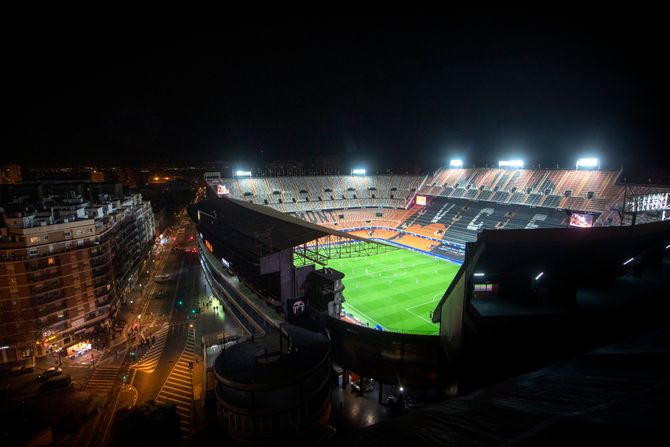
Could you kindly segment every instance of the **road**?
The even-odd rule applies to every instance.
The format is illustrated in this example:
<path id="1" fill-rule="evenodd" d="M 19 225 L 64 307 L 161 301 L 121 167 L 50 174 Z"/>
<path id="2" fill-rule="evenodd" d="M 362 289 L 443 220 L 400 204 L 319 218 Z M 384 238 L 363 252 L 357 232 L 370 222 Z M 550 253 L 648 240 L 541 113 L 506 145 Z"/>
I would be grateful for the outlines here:
<path id="1" fill-rule="evenodd" d="M 182 434 L 186 436 L 191 429 L 194 407 L 192 365 L 201 359 L 199 320 L 205 322 L 206 330 L 237 334 L 242 332 L 232 318 L 226 318 L 219 308 L 214 312 L 213 306 L 208 309 L 202 304 L 208 301 L 212 294 L 201 269 L 196 248 L 194 224 L 184 216 L 180 224 L 172 234 L 175 240 L 171 241 L 171 248 L 163 254 L 164 263 L 156 274 L 170 274 L 171 280 L 164 282 L 151 284 L 147 301 L 143 303 L 138 325 L 147 338 L 157 337 L 151 347 L 138 347 L 139 337 L 129 344 L 127 358 L 131 361 L 129 383 L 137 391 L 137 403 L 140 404 L 148 400 L 175 404 L 181 419 Z M 135 351 L 137 361 L 133 362 L 129 353 Z"/>

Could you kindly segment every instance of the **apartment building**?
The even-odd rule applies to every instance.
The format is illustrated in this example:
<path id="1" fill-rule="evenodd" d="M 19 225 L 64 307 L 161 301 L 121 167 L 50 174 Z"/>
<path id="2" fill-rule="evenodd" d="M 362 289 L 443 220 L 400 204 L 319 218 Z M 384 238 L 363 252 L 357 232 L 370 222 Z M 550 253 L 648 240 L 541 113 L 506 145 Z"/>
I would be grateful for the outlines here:
<path id="1" fill-rule="evenodd" d="M 137 270 L 153 243 L 155 228 L 151 206 L 138 194 L 116 199 L 103 195 L 98 203 L 91 203 L 73 191 L 65 196 L 44 198 L 40 203 L 5 203 L 0 232 L 0 363 L 14 362 L 45 355 L 82 342 L 98 328 L 110 326 L 120 303 L 120 298 L 128 291 Z"/>

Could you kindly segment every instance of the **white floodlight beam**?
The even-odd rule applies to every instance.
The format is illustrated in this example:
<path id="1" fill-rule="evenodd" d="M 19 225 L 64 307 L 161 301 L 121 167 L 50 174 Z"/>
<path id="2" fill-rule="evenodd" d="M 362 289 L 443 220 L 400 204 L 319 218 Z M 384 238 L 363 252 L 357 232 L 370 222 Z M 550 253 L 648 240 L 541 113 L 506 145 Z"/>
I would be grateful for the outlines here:
<path id="1" fill-rule="evenodd" d="M 579 158 L 576 163 L 576 167 L 577 169 L 582 168 L 593 168 L 597 169 L 599 166 L 599 159 L 597 158 Z"/>
<path id="2" fill-rule="evenodd" d="M 481 272 L 474 273 L 474 276 L 477 277 L 481 277 L 485 276 L 485 273 Z"/>
<path id="3" fill-rule="evenodd" d="M 449 166 L 451 168 L 462 168 L 463 166 L 463 160 L 459 159 L 452 159 L 451 161 L 450 159 Z"/>
<path id="4" fill-rule="evenodd" d="M 524 161 L 519 159 L 514 159 L 512 160 L 500 160 L 499 163 L 499 167 L 518 168 L 523 168 L 524 166 Z"/>
<path id="5" fill-rule="evenodd" d="M 623 263 L 624 266 L 628 264 L 634 260 L 635 259 L 634 257 L 629 259 Z"/>
<path id="6" fill-rule="evenodd" d="M 540 272 L 535 278 L 536 281 L 540 279 L 543 276 L 544 272 Z"/>

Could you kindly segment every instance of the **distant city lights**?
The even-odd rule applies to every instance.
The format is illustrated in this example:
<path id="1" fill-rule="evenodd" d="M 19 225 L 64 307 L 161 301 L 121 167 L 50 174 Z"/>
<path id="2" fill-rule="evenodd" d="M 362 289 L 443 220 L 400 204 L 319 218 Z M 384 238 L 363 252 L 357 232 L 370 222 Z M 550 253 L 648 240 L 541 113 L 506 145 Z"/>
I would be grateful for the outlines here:
<path id="1" fill-rule="evenodd" d="M 499 167 L 522 168 L 524 167 L 524 161 L 522 160 L 516 159 L 514 160 L 500 160 L 498 164 L 499 164 Z"/>
<path id="2" fill-rule="evenodd" d="M 579 158 L 576 163 L 576 167 L 577 169 L 584 168 L 593 168 L 597 169 L 599 166 L 599 159 L 595 158 Z"/>
<path id="3" fill-rule="evenodd" d="M 235 172 L 235 176 L 238 177 L 250 177 L 252 176 L 252 172 L 250 171 L 246 171 L 238 170 Z"/>
<path id="4" fill-rule="evenodd" d="M 366 175 L 366 169 L 360 168 L 355 168 L 357 169 L 352 169 L 351 174 L 354 175 L 362 175 L 362 176 Z"/>
<path id="5" fill-rule="evenodd" d="M 450 159 L 449 166 L 451 168 L 462 168 L 463 166 L 463 161 L 460 159 L 452 159 L 451 161 Z"/>

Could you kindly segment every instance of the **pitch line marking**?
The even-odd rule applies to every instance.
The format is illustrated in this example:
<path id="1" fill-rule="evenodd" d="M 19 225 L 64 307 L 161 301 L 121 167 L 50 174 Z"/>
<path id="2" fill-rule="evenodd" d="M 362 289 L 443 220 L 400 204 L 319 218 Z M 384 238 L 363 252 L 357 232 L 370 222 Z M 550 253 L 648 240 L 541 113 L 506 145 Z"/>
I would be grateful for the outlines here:
<path id="1" fill-rule="evenodd" d="M 347 306 L 351 308 L 357 313 L 365 318 L 370 322 L 374 322 L 375 324 L 383 327 L 381 324 L 380 324 L 375 320 L 371 318 L 367 315 L 365 313 L 361 312 L 356 308 L 352 305 L 350 304 L 346 305 L 345 303 L 345 306 Z"/>

